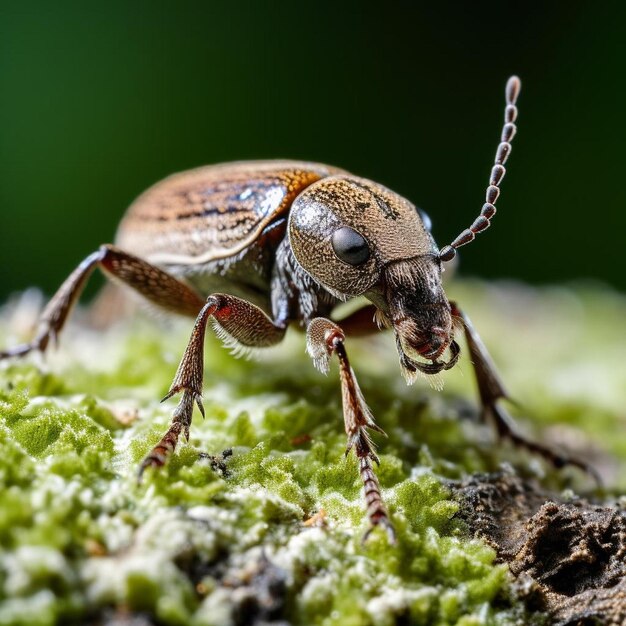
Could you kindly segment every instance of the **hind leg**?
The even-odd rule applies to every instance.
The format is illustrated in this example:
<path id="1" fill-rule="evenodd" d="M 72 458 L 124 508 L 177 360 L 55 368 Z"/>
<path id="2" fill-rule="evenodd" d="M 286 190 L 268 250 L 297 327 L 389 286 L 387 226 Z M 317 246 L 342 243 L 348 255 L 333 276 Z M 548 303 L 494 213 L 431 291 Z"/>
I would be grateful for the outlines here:
<path id="1" fill-rule="evenodd" d="M 100 246 L 99 250 L 86 257 L 61 286 L 45 308 L 41 316 L 36 334 L 32 341 L 0 352 L 0 359 L 16 356 L 22 356 L 34 350 L 44 352 L 52 339 L 56 340 L 62 330 L 73 307 L 80 296 L 88 279 L 96 267 L 135 290 L 154 304 L 173 312 L 194 317 L 202 307 L 204 303 L 203 299 L 187 285 L 159 268 L 110 244 Z"/>

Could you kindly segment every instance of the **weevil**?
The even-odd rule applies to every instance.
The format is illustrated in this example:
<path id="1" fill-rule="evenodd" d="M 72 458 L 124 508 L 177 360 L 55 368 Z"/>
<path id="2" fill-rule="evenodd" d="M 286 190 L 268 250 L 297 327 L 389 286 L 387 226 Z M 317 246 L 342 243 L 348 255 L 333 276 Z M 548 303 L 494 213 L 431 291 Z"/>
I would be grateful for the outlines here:
<path id="1" fill-rule="evenodd" d="M 364 400 L 346 351 L 346 335 L 392 329 L 403 375 L 410 384 L 419 372 L 429 376 L 454 367 L 461 352 L 454 333 L 463 332 L 474 368 L 483 416 L 492 420 L 498 435 L 545 457 L 557 466 L 569 463 L 588 469 L 582 462 L 557 454 L 545 445 L 522 437 L 500 401 L 509 397 L 480 338 L 460 306 L 448 300 L 442 286 L 443 264 L 453 260 L 457 250 L 490 226 L 515 131 L 520 80 L 514 75 L 506 84 L 504 124 L 480 215 L 449 244 L 439 250 L 432 236 L 428 217 L 409 201 L 380 184 L 324 164 L 295 161 L 236 162 L 203 167 L 171 176 L 147 190 L 130 206 L 119 227 L 114 245 L 106 244 L 87 257 L 64 282 L 43 311 L 34 340 L 0 353 L 0 358 L 24 355 L 32 351 L 44 351 L 61 331 L 90 274 L 97 267 L 159 307 L 195 319 L 193 331 L 166 398 L 182 393 L 167 432 L 140 465 L 140 475 L 148 468 L 162 466 L 174 450 L 182 433 L 188 440 L 194 404 L 204 416 L 202 397 L 205 331 L 209 320 L 226 344 L 246 349 L 278 345 L 290 324 L 305 330 L 307 350 L 316 368 L 327 373 L 332 356 L 338 360 L 347 449 L 357 456 L 370 530 L 381 525 L 394 540 L 394 533 L 373 466 L 378 460 L 368 431 L 381 432 Z M 340 321 L 333 317 L 338 304 L 362 295 L 370 303 Z"/>

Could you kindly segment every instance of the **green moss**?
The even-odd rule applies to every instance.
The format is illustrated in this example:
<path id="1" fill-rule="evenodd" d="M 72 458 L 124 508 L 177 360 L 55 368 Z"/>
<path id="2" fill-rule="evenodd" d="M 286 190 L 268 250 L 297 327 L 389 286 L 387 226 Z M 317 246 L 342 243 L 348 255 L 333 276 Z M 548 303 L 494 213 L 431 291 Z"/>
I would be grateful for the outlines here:
<path id="1" fill-rule="evenodd" d="M 360 539 L 367 528 L 355 459 L 346 456 L 336 368 L 326 378 L 313 371 L 297 333 L 260 363 L 233 360 L 214 340 L 208 339 L 205 394 L 206 419 L 195 416 L 189 444 L 183 444 L 162 471 L 147 471 L 140 486 L 136 479 L 137 465 L 166 429 L 176 400 L 158 403 L 167 390 L 189 331 L 188 322 L 177 323 L 166 333 L 152 322 L 144 320 L 125 323 L 103 334 L 82 330 L 67 333 L 61 351 L 51 354 L 45 366 L 36 359 L 0 364 L 0 624 L 51 624 L 78 621 L 115 608 L 146 613 L 159 624 L 240 624 L 241 611 L 254 611 L 268 619 L 279 616 L 296 624 L 389 625 L 402 621 L 413 624 L 512 624 L 527 620 L 514 598 L 505 566 L 495 564 L 493 550 L 470 537 L 455 517 L 457 507 L 444 481 L 470 472 L 495 470 L 502 461 L 514 461 L 524 472 L 539 475 L 546 471 L 536 459 L 505 446 L 494 446 L 491 432 L 481 424 L 459 419 L 475 402 L 471 369 L 466 360 L 446 378 L 447 392 L 442 395 L 422 384 L 408 389 L 399 378 L 392 340 L 386 336 L 350 343 L 350 354 L 366 397 L 388 438 L 376 437 L 382 462 L 377 471 L 399 538 L 394 546 L 377 530 L 364 546 Z M 540 292 L 475 284 L 456 286 L 454 296 L 466 305 L 529 418 L 541 418 L 544 426 L 564 424 L 569 444 L 591 440 L 601 454 L 626 455 L 624 356 L 626 339 L 616 331 L 626 312 L 624 300 L 598 290 Z M 232 447 L 224 473 L 214 469 L 218 459 L 199 458 L 199 452 L 216 455 Z M 12 334 L 9 309 L 0 320 L 0 340 L 4 345 Z M 613 465 L 604 465 L 615 493 L 626 487 Z M 583 486 L 586 479 L 573 471 L 564 474 Z M 563 486 L 562 476 L 550 472 L 548 480 Z M 320 524 L 304 523 L 314 515 Z"/>

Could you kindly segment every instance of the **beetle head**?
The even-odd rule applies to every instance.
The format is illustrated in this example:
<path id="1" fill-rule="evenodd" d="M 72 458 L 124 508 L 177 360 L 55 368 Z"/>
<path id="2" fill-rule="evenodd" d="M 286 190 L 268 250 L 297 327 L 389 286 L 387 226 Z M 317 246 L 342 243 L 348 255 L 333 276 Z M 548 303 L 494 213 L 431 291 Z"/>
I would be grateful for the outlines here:
<path id="1" fill-rule="evenodd" d="M 436 253 L 436 246 L 419 213 L 410 202 L 379 184 L 350 175 L 339 175 L 325 178 L 306 188 L 293 202 L 289 217 L 289 240 L 296 260 L 314 279 L 339 298 L 345 300 L 365 293 L 380 283 L 384 267 L 389 262 Z"/>
<path id="2" fill-rule="evenodd" d="M 449 305 L 441 284 L 441 263 L 436 245 L 429 231 L 429 221 L 415 206 L 399 195 L 372 181 L 347 175 L 327 177 L 306 188 L 293 202 L 289 218 L 289 240 L 296 260 L 309 275 L 337 298 L 344 300 L 363 295 L 378 307 L 378 323 L 394 328 L 402 365 L 407 378 L 412 379 L 416 369 L 431 374 L 447 365 L 436 361 L 452 343 L 452 321 Z M 417 356 L 433 361 L 430 365 L 416 361 Z"/>
<path id="3" fill-rule="evenodd" d="M 289 220 L 289 240 L 296 260 L 312 278 L 341 300 L 364 294 L 378 307 L 379 324 L 394 327 L 404 375 L 411 381 L 417 369 L 429 375 L 453 367 L 459 355 L 459 347 L 453 339 L 452 317 L 450 306 L 441 286 L 441 263 L 454 259 L 458 248 L 474 240 L 477 235 L 488 228 L 494 215 L 507 160 L 516 131 L 517 108 L 516 103 L 521 87 L 519 78 L 511 75 L 505 89 L 506 104 L 503 127 L 482 208 L 478 217 L 449 244 L 439 252 L 431 235 L 428 223 L 411 203 L 382 186 L 367 180 L 347 175 L 325 177 L 304 190 L 293 202 Z M 452 356 L 447 363 L 437 360 L 448 347 Z M 414 360 L 418 355 L 433 362 L 428 364 Z"/>

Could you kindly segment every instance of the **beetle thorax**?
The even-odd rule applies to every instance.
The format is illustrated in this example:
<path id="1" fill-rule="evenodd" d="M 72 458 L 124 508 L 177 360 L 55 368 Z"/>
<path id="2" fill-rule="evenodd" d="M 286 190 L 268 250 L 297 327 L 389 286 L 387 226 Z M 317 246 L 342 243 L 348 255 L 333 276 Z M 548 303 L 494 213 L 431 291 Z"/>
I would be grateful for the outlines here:
<path id="1" fill-rule="evenodd" d="M 436 252 L 436 247 L 415 206 L 401 196 L 374 182 L 353 176 L 341 175 L 324 178 L 308 187 L 294 200 L 289 217 L 289 239 L 296 259 L 306 272 L 336 296 L 345 299 L 363 294 L 381 282 L 383 269 L 387 264 Z"/>

